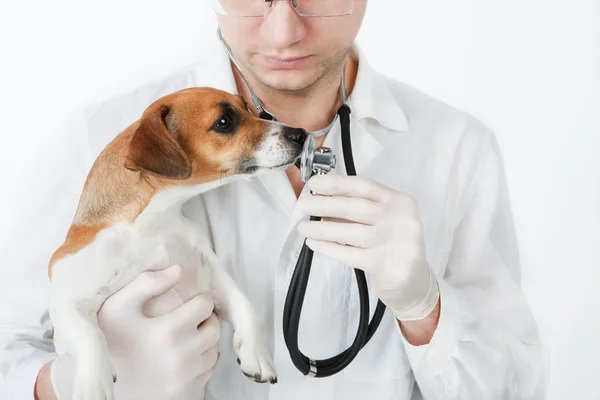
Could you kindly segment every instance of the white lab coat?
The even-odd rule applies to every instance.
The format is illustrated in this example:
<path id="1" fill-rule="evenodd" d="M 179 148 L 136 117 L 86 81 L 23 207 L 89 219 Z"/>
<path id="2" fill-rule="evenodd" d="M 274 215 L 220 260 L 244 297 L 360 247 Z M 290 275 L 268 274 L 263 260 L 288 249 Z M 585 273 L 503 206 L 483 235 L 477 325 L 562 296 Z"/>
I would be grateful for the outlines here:
<path id="1" fill-rule="evenodd" d="M 405 341 L 389 309 L 374 337 L 347 369 L 331 378 L 318 379 L 302 376 L 291 363 L 282 337 L 282 312 L 286 290 L 303 241 L 295 229 L 302 216 L 294 209 L 296 199 L 284 171 L 221 187 L 189 201 L 184 211 L 211 235 L 217 255 L 256 308 L 280 377 L 277 385 L 253 383 L 240 373 L 231 344 L 231 327 L 223 323 L 219 365 L 207 387 L 206 400 L 316 400 L 403 399 L 418 398 L 417 384 L 424 399 L 544 399 L 549 369 L 545 347 L 541 345 L 534 319 L 519 285 L 519 256 L 502 160 L 494 132 L 473 117 L 373 70 L 357 45 L 360 64 L 356 84 L 350 97 L 353 152 L 358 175 L 370 177 L 418 199 L 422 215 L 427 258 L 438 277 L 441 291 L 441 316 L 437 330 L 429 345 L 414 347 Z M 51 327 L 47 312 L 48 286 L 46 267 L 53 250 L 61 244 L 76 207 L 83 182 L 96 155 L 119 132 L 140 116 L 145 107 L 160 96 L 191 86 L 212 86 L 237 94 L 226 54 L 221 53 L 90 108 L 80 113 L 58 132 L 31 185 L 31 203 L 16 211 L 21 217 L 2 253 L 0 299 L 0 399 L 30 400 L 38 369 L 55 356 L 49 335 Z M 316 253 L 301 320 L 300 349 L 313 358 L 327 358 L 349 346 L 356 333 L 359 300 L 352 270 Z M 338 123 L 324 142 L 338 157 L 336 173 L 345 173 Z M 371 288 L 371 313 L 377 300 Z"/>

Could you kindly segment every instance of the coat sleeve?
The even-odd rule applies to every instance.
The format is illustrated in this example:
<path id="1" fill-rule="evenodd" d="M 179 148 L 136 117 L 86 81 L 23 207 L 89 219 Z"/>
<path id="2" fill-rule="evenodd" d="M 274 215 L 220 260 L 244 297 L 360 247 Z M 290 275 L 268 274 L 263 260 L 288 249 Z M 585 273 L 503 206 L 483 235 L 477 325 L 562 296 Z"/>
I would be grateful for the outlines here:
<path id="1" fill-rule="evenodd" d="M 21 186 L 11 188 L 11 215 L 0 225 L 1 251 L 0 277 L 0 398 L 10 400 L 34 399 L 34 386 L 39 370 L 43 365 L 56 357 L 51 339 L 52 325 L 49 318 L 48 307 L 50 281 L 47 273 L 49 261 L 53 253 L 63 242 L 74 215 L 81 191 L 90 166 L 86 141 L 86 128 L 80 113 L 74 112 L 57 130 L 47 132 L 52 136 L 44 138 L 48 144 L 39 154 L 26 154 L 28 167 L 18 173 Z"/>
<path id="2" fill-rule="evenodd" d="M 549 365 L 547 351 L 540 341 L 538 330 L 527 300 L 520 288 L 518 248 L 504 167 L 499 145 L 493 132 L 485 129 L 470 174 L 473 178 L 466 180 L 459 220 L 455 226 L 452 245 L 449 252 L 445 272 L 438 274 L 441 297 L 441 311 L 437 329 L 429 345 L 413 346 L 402 339 L 424 400 L 445 399 L 515 399 L 524 400 L 545 398 L 547 386 Z"/>

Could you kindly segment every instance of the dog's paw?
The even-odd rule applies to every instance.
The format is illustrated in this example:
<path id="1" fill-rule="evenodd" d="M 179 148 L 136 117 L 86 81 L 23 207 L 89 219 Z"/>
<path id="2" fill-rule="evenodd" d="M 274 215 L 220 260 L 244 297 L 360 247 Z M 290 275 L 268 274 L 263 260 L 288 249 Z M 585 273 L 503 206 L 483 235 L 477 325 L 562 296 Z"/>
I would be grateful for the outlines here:
<path id="1" fill-rule="evenodd" d="M 237 361 L 243 374 L 256 382 L 264 383 L 267 382 L 273 384 L 277 383 L 277 374 L 271 356 L 263 343 L 257 340 L 249 340 L 246 338 L 236 338 L 234 341 L 234 348 L 237 352 L 238 356 Z"/>
<path id="2" fill-rule="evenodd" d="M 116 382 L 116 375 L 109 359 L 103 362 L 97 362 L 91 363 L 87 366 L 78 366 L 75 378 L 74 387 L 73 400 L 114 400 L 114 382 Z"/>

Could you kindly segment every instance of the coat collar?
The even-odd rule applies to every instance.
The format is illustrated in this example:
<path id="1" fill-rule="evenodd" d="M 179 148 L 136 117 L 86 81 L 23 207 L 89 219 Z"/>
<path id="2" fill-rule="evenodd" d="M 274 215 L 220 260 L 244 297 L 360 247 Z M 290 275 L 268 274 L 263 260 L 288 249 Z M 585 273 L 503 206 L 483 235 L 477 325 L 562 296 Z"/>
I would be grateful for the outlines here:
<path id="1" fill-rule="evenodd" d="M 390 80 L 372 67 L 362 49 L 362 46 L 355 42 L 349 56 L 358 61 L 359 63 L 355 85 L 352 92 L 349 97 L 350 106 L 356 120 L 373 119 L 382 126 L 393 131 L 408 131 L 409 127 L 407 119 L 405 114 L 397 100 L 393 96 L 389 85 Z"/>

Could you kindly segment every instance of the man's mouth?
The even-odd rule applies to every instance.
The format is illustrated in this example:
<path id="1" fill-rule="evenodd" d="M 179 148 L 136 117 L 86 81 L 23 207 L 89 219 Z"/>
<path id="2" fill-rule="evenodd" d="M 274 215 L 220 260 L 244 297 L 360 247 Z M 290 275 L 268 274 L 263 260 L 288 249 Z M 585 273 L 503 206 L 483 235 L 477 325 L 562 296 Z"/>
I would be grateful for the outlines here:
<path id="1" fill-rule="evenodd" d="M 311 56 L 291 57 L 286 58 L 276 57 L 264 56 L 264 61 L 265 59 L 266 64 L 273 68 L 280 69 L 288 69 L 297 68 L 303 65 Z"/>
<path id="2" fill-rule="evenodd" d="M 283 57 L 269 56 L 265 55 L 265 57 L 273 61 L 278 62 L 291 62 L 299 60 L 305 58 L 309 57 L 307 56 L 287 57 Z"/>

